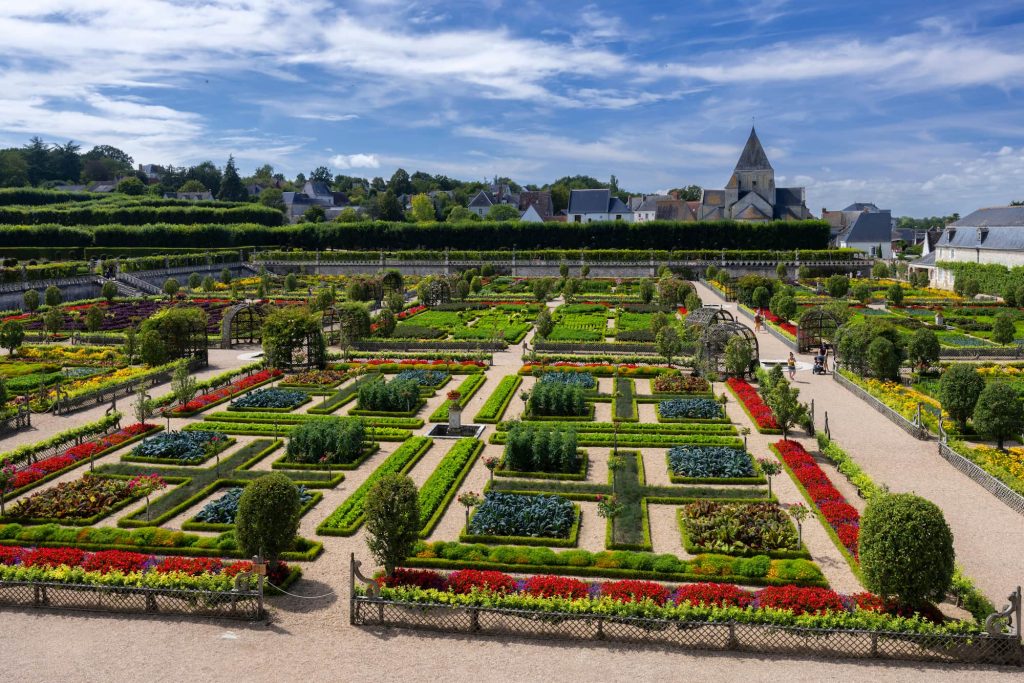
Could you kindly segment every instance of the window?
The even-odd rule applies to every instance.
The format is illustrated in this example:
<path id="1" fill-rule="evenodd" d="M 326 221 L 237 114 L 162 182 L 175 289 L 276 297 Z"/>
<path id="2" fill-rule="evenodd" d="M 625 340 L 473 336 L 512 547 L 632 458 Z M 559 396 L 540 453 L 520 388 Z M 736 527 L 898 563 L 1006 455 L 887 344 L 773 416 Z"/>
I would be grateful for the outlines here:
<path id="1" fill-rule="evenodd" d="M 574 222 L 580 223 L 582 218 L 581 215 L 577 214 L 575 215 L 574 216 Z"/>
<path id="2" fill-rule="evenodd" d="M 622 215 L 621 214 L 616 214 L 615 219 L 616 220 L 620 220 L 622 219 Z"/>

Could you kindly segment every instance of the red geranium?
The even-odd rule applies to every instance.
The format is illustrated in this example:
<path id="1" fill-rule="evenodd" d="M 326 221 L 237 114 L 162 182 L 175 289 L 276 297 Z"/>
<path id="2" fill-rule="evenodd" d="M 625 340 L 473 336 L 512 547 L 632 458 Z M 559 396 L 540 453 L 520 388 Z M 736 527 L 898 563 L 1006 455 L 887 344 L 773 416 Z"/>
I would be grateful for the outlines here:
<path id="1" fill-rule="evenodd" d="M 191 576 L 194 576 L 206 573 L 218 573 L 222 570 L 223 564 L 219 558 L 197 557 L 165 557 L 154 569 L 159 573 L 182 572 Z"/>
<path id="2" fill-rule="evenodd" d="M 84 559 L 81 566 L 88 571 L 98 571 L 102 573 L 117 571 L 128 573 L 143 570 L 148 562 L 152 560 L 152 556 L 138 553 L 115 550 L 107 550 L 93 553 Z"/>
<path id="3" fill-rule="evenodd" d="M 387 587 L 408 586 L 425 589 L 445 590 L 446 580 L 440 573 L 430 570 L 420 570 L 400 568 L 396 568 L 392 575 L 377 577 L 378 585 Z"/>
<path id="4" fill-rule="evenodd" d="M 675 597 L 675 603 L 680 604 L 684 602 L 689 602 L 694 605 L 705 605 L 718 607 L 729 606 L 747 607 L 753 600 L 753 594 L 733 584 L 709 583 L 682 585 L 677 591 Z"/>
<path id="5" fill-rule="evenodd" d="M 589 594 L 589 588 L 588 584 L 577 579 L 557 576 L 540 575 L 531 577 L 525 582 L 524 591 L 532 595 L 540 597 L 560 597 L 573 599 L 586 598 Z"/>
<path id="6" fill-rule="evenodd" d="M 744 405 L 760 429 L 779 429 L 778 424 L 771 410 L 764 402 L 752 385 L 740 378 L 731 377 L 727 381 L 728 385 Z"/>
<path id="7" fill-rule="evenodd" d="M 660 584 L 651 581 L 631 580 L 623 580 L 605 583 L 601 587 L 601 594 L 621 602 L 637 602 L 649 599 L 662 606 L 670 595 L 669 589 Z"/>
<path id="8" fill-rule="evenodd" d="M 780 586 L 771 586 L 759 590 L 756 594 L 757 605 L 761 608 L 772 608 L 788 610 L 798 615 L 803 614 L 820 614 L 827 611 L 840 612 L 846 610 L 839 594 L 829 589 L 814 587 Z"/>
<path id="9" fill-rule="evenodd" d="M 0 546 L 0 564 L 5 565 L 13 565 L 18 563 L 24 551 L 24 548 L 13 546 Z"/>
<path id="10" fill-rule="evenodd" d="M 452 592 L 460 594 L 470 593 L 474 589 L 503 593 L 514 591 L 516 587 L 516 581 L 510 576 L 501 572 L 466 569 L 454 572 L 448 576 L 448 587 Z"/>
<path id="11" fill-rule="evenodd" d="M 85 551 L 75 548 L 38 548 L 24 551 L 20 559 L 22 564 L 29 567 L 57 567 L 61 565 L 76 567 L 81 564 L 85 556 Z"/>

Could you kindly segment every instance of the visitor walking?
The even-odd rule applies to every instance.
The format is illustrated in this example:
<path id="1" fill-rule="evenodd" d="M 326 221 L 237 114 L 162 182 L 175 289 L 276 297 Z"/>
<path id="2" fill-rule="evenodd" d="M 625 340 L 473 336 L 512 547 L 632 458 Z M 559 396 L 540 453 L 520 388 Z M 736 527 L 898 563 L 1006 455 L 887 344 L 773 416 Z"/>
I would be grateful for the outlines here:
<path id="1" fill-rule="evenodd" d="M 761 332 L 762 316 L 762 309 L 758 308 L 755 312 L 754 318 L 755 328 L 755 332 Z"/>
<path id="2" fill-rule="evenodd" d="M 794 356 L 793 352 L 790 352 L 787 362 L 788 371 L 790 380 L 795 380 L 796 364 L 796 360 Z"/>
<path id="3" fill-rule="evenodd" d="M 827 373 L 828 371 L 828 365 L 827 361 L 828 355 L 828 347 L 825 341 L 821 340 L 818 354 L 822 359 L 822 364 L 824 372 Z"/>

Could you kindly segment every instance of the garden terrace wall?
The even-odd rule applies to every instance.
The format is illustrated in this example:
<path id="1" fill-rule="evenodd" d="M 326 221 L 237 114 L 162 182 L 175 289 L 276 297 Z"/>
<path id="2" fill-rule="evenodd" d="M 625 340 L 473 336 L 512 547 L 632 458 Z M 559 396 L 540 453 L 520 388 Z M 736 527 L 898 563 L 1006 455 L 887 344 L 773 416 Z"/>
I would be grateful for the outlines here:
<path id="1" fill-rule="evenodd" d="M 668 620 L 490 608 L 454 606 L 443 604 L 404 603 L 357 595 L 353 589 L 350 599 L 350 623 L 358 626 L 377 627 L 386 626 L 462 634 L 533 638 L 548 640 L 613 642 L 667 646 L 689 650 L 731 651 L 836 658 L 925 661 L 1022 666 L 1022 652 L 1019 638 L 1014 636 L 942 635 L 789 627 L 736 623 L 683 622 Z"/>
<path id="2" fill-rule="evenodd" d="M 842 375 L 840 371 L 832 372 L 833 380 L 851 392 L 916 439 L 925 440 L 932 438 L 931 434 L 924 426 L 918 425 L 901 415 L 881 401 Z"/>

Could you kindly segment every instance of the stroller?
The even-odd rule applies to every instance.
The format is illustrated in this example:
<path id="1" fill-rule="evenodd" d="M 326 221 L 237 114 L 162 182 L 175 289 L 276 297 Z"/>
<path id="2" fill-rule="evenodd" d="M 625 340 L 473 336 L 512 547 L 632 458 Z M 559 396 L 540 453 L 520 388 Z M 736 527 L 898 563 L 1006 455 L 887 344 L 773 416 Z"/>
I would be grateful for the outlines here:
<path id="1" fill-rule="evenodd" d="M 812 374 L 817 375 L 824 375 L 828 373 L 826 373 L 824 364 L 825 358 L 823 355 L 819 354 L 814 357 L 814 364 L 812 370 Z"/>

